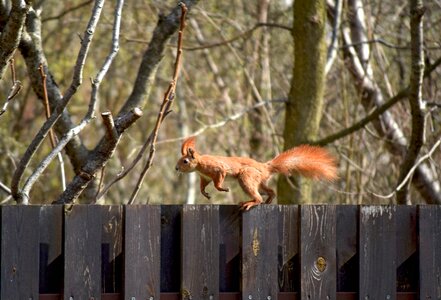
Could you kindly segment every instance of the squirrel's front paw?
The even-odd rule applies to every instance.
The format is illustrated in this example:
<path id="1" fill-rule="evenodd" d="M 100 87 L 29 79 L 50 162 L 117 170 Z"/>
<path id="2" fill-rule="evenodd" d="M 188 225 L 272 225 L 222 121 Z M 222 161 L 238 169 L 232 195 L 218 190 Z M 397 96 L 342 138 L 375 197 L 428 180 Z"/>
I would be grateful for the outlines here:
<path id="1" fill-rule="evenodd" d="M 227 192 L 229 192 L 229 188 L 222 188 L 222 191 Z"/>
<path id="2" fill-rule="evenodd" d="M 208 199 L 212 198 L 211 197 L 207 192 L 202 192 L 203 196 L 204 196 Z"/>

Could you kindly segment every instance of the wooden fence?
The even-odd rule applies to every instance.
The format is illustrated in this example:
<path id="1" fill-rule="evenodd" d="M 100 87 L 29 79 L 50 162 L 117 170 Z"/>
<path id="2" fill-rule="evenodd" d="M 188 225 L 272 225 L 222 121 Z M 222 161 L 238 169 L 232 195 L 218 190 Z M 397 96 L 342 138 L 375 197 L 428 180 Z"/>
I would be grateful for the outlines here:
<path id="1" fill-rule="evenodd" d="M 208 299 L 281 300 L 296 299 L 357 299 L 368 300 L 391 299 L 441 299 L 441 206 L 346 206 L 324 205 L 299 206 L 263 205 L 248 212 L 240 212 L 237 206 L 194 205 L 72 206 L 1 206 L 1 270 L 0 287 L 2 300 L 56 299 L 77 300 L 120 299 L 137 300 Z"/>

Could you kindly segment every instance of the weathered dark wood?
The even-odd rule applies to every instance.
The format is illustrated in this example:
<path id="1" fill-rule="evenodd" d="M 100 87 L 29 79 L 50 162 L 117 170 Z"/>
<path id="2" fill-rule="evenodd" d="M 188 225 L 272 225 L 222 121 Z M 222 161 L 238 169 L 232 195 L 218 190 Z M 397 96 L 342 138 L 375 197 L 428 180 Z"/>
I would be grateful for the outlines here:
<path id="1" fill-rule="evenodd" d="M 242 217 L 242 299 L 277 299 L 278 295 L 278 207 L 274 205 L 261 205 L 248 211 L 243 212 Z"/>
<path id="2" fill-rule="evenodd" d="M 419 271 L 420 275 L 420 299 L 441 299 L 441 206 L 423 205 L 419 205 L 419 259 L 420 267 Z"/>
<path id="3" fill-rule="evenodd" d="M 182 290 L 182 300 L 198 299 L 215 300 L 219 299 L 219 206 L 215 205 L 184 205 L 182 213 Z"/>
<path id="4" fill-rule="evenodd" d="M 358 230 L 358 216 L 359 210 L 357 205 L 339 205 L 336 207 L 337 211 L 337 269 L 337 292 L 354 292 L 358 290 L 358 261 L 357 252 Z"/>
<path id="5" fill-rule="evenodd" d="M 301 289 L 301 299 L 336 299 L 336 276 L 337 272 L 336 261 L 336 205 L 305 205 L 300 207 L 300 245 Z"/>
<path id="6" fill-rule="evenodd" d="M 39 287 L 40 293 L 58 293 L 62 292 L 63 288 L 64 269 L 63 266 L 63 241 L 62 237 L 63 233 L 63 206 L 59 205 L 44 205 L 46 206 L 41 206 L 39 222 L 40 230 L 40 273 L 40 282 Z"/>
<path id="7" fill-rule="evenodd" d="M 220 241 L 220 247 L 219 254 L 220 258 L 219 269 L 219 285 L 220 292 L 236 292 L 240 291 L 241 256 L 240 257 L 241 239 L 241 217 L 242 213 L 239 206 L 231 205 L 219 205 Z"/>
<path id="8" fill-rule="evenodd" d="M 37 299 L 39 291 L 39 219 L 40 207 L 36 206 L 1 206 L 1 271 L 0 286 L 1 290 L 0 295 L 0 299 Z"/>
<path id="9" fill-rule="evenodd" d="M 300 281 L 299 248 L 298 244 L 299 238 L 299 210 L 297 205 L 278 205 L 279 211 L 278 225 L 279 237 L 278 247 L 279 249 L 279 259 L 278 263 L 279 275 L 279 290 L 283 292 L 291 292 L 300 290 Z"/>
<path id="10" fill-rule="evenodd" d="M 97 300 L 101 299 L 101 245 L 102 207 L 97 205 L 64 205 L 65 231 L 65 238 L 64 251 L 65 255 L 64 264 L 64 300 L 79 299 L 92 299 Z"/>
<path id="11" fill-rule="evenodd" d="M 160 291 L 160 242 L 161 210 L 161 206 L 145 205 L 126 205 L 125 212 L 124 269 L 124 298 L 129 300 L 134 299 L 159 299 Z"/>
<path id="12" fill-rule="evenodd" d="M 102 252 L 102 293 L 116 293 L 122 291 L 122 270 L 123 226 L 123 206 L 117 205 L 111 205 L 107 206 L 103 206 L 102 211 L 102 246 L 101 244 Z"/>
<path id="13" fill-rule="evenodd" d="M 417 241 L 418 237 L 417 232 L 417 207 L 408 205 L 396 206 L 396 216 L 395 223 L 397 224 L 396 229 L 396 252 L 397 274 L 397 291 L 402 292 L 416 292 L 418 289 L 418 283 L 419 279 L 418 272 L 414 272 L 418 269 Z"/>
<path id="14" fill-rule="evenodd" d="M 161 292 L 180 292 L 181 275 L 179 271 L 181 267 L 181 205 L 162 205 L 161 208 Z"/>
<path id="15" fill-rule="evenodd" d="M 388 299 L 392 300 L 396 299 L 396 251 L 395 206 L 363 206 L 360 208 L 359 227 L 359 286 L 360 299 Z"/>
<path id="16" fill-rule="evenodd" d="M 237 292 L 227 292 L 223 293 L 220 293 L 219 300 L 241 300 L 241 293 Z M 278 300 L 296 300 L 300 299 L 297 292 L 279 292 L 278 296 Z M 354 300 L 358 299 L 357 293 L 353 292 L 337 292 L 337 300 Z M 397 300 L 417 300 L 417 296 L 415 292 L 406 293 L 397 293 Z M 180 293 L 161 293 L 160 300 L 180 300 L 181 298 Z M 58 294 L 41 294 L 39 300 L 57 300 L 62 299 L 62 295 Z M 118 300 L 122 299 L 120 294 L 116 293 L 117 294 L 102 294 L 102 300 Z"/>

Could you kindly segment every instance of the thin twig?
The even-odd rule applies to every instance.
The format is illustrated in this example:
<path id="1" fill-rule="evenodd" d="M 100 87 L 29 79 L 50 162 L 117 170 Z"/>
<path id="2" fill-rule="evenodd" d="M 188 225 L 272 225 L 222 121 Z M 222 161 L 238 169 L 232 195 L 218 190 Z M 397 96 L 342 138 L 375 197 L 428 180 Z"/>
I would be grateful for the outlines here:
<path id="1" fill-rule="evenodd" d="M 1 190 L 7 194 L 9 195 L 11 194 L 11 190 L 4 184 L 1 182 L 0 183 L 0 190 Z"/>
<path id="2" fill-rule="evenodd" d="M 382 114 L 388 110 L 391 107 L 409 95 L 409 88 L 407 88 L 402 90 L 383 104 L 379 106 L 373 111 L 365 117 L 357 122 L 351 126 L 343 129 L 336 133 L 329 135 L 329 136 L 317 141 L 312 141 L 309 143 L 316 145 L 324 146 L 349 135 L 365 127 L 369 123 L 375 120 Z M 435 62 L 425 69 L 424 73 L 424 77 L 426 77 L 438 67 L 441 63 L 441 56 Z"/>
<path id="3" fill-rule="evenodd" d="M 394 191 L 387 195 L 383 195 L 377 194 L 372 192 L 373 195 L 380 198 L 387 199 L 391 198 L 392 197 L 404 187 L 412 177 L 414 173 L 418 166 L 431 157 L 435 151 L 441 144 L 441 139 L 438 139 L 438 140 L 432 147 L 427 154 L 419 158 L 417 162 L 414 164 L 405 177 L 398 185 L 395 189 Z"/>
<path id="4" fill-rule="evenodd" d="M 157 144 L 162 144 L 166 143 L 177 142 L 183 140 L 189 136 L 197 136 L 203 134 L 207 130 L 220 128 L 224 126 L 230 122 L 234 121 L 242 117 L 251 111 L 257 109 L 270 103 L 286 103 L 287 99 L 283 98 L 281 99 L 269 100 L 263 101 L 256 103 L 252 106 L 244 109 L 239 112 L 228 117 L 216 123 L 212 124 L 205 125 L 195 131 L 191 133 L 186 137 L 182 137 L 170 139 L 162 140 L 158 141 Z"/>
<path id="5" fill-rule="evenodd" d="M 12 81 L 12 85 L 6 100 L 3 106 L 0 111 L 0 116 L 5 113 L 10 102 L 12 100 L 18 95 L 22 88 L 22 84 L 20 81 L 16 80 L 16 76 L 14 60 L 13 57 L 10 61 L 10 65 Z"/>
<path id="6" fill-rule="evenodd" d="M 59 19 L 70 13 L 83 7 L 88 5 L 94 1 L 95 0 L 88 0 L 86 1 L 81 3 L 77 5 L 63 11 L 57 15 L 49 17 L 42 19 L 43 24 L 45 22 Z"/>
<path id="7" fill-rule="evenodd" d="M 186 5 L 182 2 L 180 2 L 181 12 L 180 26 L 178 34 L 178 45 L 176 58 L 174 66 L 174 71 L 173 78 L 169 85 L 168 89 L 164 95 L 164 98 L 159 111 L 155 126 L 153 130 L 153 136 L 151 140 L 150 146 L 150 150 L 148 158 L 146 163 L 138 179 L 136 186 L 129 199 L 128 204 L 133 204 L 140 189 L 145 177 L 153 162 L 154 157 L 156 149 L 156 142 L 159 130 L 160 127 L 165 117 L 168 113 L 175 96 L 175 91 L 179 73 L 181 61 L 182 53 L 182 48 L 183 32 L 186 26 L 185 19 L 187 11 Z"/>
<path id="8" fill-rule="evenodd" d="M 49 102 L 48 97 L 46 80 L 47 76 L 44 70 L 43 64 L 40 64 L 39 70 L 42 78 L 43 94 L 43 103 L 45 108 L 46 118 L 47 119 L 49 118 L 51 114 Z M 59 162 L 61 177 L 62 190 L 64 191 L 66 188 L 66 182 L 64 164 L 63 156 L 62 155 L 60 151 L 57 155 L 57 157 Z M 51 128 L 49 132 L 50 140 L 52 148 L 53 149 L 55 148 L 57 143 L 58 143 L 57 138 L 53 130 L 53 128 Z"/>
<path id="9" fill-rule="evenodd" d="M 212 48 L 231 44 L 233 42 L 242 38 L 246 38 L 250 36 L 254 31 L 262 27 L 278 28 L 290 31 L 292 30 L 292 27 L 287 26 L 285 25 L 273 23 L 257 23 L 251 28 L 229 39 L 223 40 L 221 41 L 194 47 L 184 47 L 183 50 L 190 51 L 194 51 Z"/>
<path id="10" fill-rule="evenodd" d="M 341 16 L 342 12 L 343 0 L 336 0 L 334 8 L 334 13 L 335 15 L 333 21 L 332 31 L 331 42 L 328 49 L 326 65 L 325 66 L 325 74 L 328 74 L 334 62 L 337 55 L 338 41 L 338 33 L 340 28 Z"/>
<path id="11" fill-rule="evenodd" d="M 288 26 L 282 24 L 272 23 L 265 23 L 261 22 L 256 24 L 251 28 L 244 31 L 229 39 L 202 45 L 193 47 L 182 47 L 183 50 L 188 51 L 195 51 L 213 48 L 226 45 L 243 38 L 245 39 L 249 37 L 253 32 L 262 27 L 277 28 L 290 31 L 293 29 Z M 148 44 L 148 41 L 139 39 L 130 38 L 126 38 L 126 41 L 131 42 Z"/>
<path id="12" fill-rule="evenodd" d="M 99 184 L 97 190 L 97 192 L 95 196 L 95 203 L 97 199 L 99 199 L 98 197 L 103 187 L 105 174 L 105 166 L 103 166 L 101 170 L 101 174 Z"/>

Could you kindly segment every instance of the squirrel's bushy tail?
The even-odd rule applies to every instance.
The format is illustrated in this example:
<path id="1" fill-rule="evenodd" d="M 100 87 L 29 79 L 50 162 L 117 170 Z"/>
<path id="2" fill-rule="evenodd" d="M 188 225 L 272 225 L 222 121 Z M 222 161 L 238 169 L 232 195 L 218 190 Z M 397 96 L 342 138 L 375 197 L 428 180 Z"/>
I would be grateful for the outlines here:
<path id="1" fill-rule="evenodd" d="M 323 179 L 331 181 L 337 178 L 337 169 L 335 160 L 331 154 L 325 149 L 320 147 L 306 145 L 302 145 L 288 150 L 282 153 L 267 163 L 270 167 L 270 171 L 273 173 L 281 173 L 288 176 L 297 174 L 314 179 Z"/>

